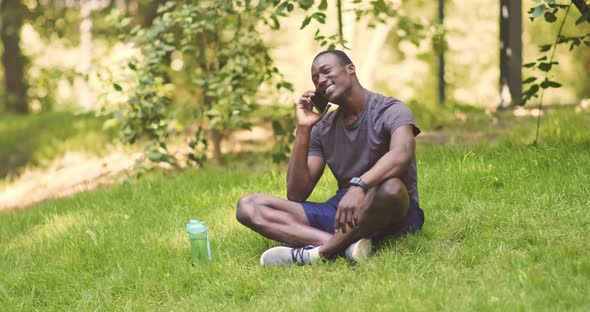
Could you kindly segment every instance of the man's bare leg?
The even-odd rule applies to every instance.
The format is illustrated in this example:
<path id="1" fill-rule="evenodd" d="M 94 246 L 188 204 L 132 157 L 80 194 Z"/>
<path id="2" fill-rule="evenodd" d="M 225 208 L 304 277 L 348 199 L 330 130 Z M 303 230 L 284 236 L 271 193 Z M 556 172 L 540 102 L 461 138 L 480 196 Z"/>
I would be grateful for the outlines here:
<path id="1" fill-rule="evenodd" d="M 288 243 L 298 247 L 307 245 L 320 246 L 315 248 L 304 248 L 274 247 L 264 252 L 261 257 L 261 265 L 283 265 L 291 263 L 311 263 L 320 257 L 330 258 L 342 251 L 358 240 L 380 230 L 393 228 L 400 225 L 407 214 L 409 206 L 409 195 L 403 183 L 399 179 L 393 178 L 374 188 L 367 195 L 360 216 L 358 226 L 337 233 L 333 235 L 311 227 L 301 204 L 266 195 L 255 194 L 242 197 L 238 203 L 237 217 L 240 222 L 266 237 Z M 350 250 L 362 251 L 359 244 L 354 244 L 346 254 L 354 260 L 358 260 Z M 366 251 L 370 251 L 370 241 L 363 241 L 368 243 Z"/>
<path id="2" fill-rule="evenodd" d="M 335 234 L 324 244 L 319 248 L 319 254 L 324 257 L 330 258 L 347 248 L 352 243 L 375 232 L 400 225 L 407 214 L 409 207 L 409 197 L 408 192 L 404 184 L 397 178 L 393 178 L 384 182 L 380 185 L 370 190 L 366 197 L 365 204 L 360 214 L 358 227 L 354 228 L 348 228 L 346 232 L 340 231 Z"/>
<path id="3" fill-rule="evenodd" d="M 309 245 L 317 246 L 325 244 L 331 239 L 333 235 L 310 226 L 310 224 L 304 211 L 303 206 L 299 203 L 278 198 L 273 196 L 260 194 L 252 194 L 241 197 L 238 202 L 236 216 L 239 222 L 266 237 L 298 247 Z"/>

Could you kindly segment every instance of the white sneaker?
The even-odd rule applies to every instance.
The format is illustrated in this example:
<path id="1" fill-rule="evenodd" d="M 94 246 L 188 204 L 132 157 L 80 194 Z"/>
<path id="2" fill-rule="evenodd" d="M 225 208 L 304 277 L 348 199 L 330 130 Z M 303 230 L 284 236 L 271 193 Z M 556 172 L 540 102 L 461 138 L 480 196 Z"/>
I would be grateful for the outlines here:
<path id="1" fill-rule="evenodd" d="M 310 264 L 319 258 L 319 247 L 307 246 L 299 248 L 293 248 L 281 246 L 274 247 L 267 250 L 260 256 L 260 264 L 263 266 L 278 266 L 292 264 Z"/>
<path id="2" fill-rule="evenodd" d="M 350 245 L 345 251 L 345 256 L 350 259 L 356 262 L 362 261 L 368 258 L 371 254 L 373 249 L 372 242 L 372 238 L 363 238 Z"/>

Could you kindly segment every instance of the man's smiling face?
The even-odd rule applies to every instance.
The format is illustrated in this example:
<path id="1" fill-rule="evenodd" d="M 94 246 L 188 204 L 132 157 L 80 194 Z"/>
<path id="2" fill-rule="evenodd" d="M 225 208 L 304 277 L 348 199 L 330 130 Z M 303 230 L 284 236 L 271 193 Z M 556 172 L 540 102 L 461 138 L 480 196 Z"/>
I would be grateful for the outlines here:
<path id="1" fill-rule="evenodd" d="M 312 79 L 317 91 L 323 93 L 332 102 L 338 104 L 336 101 L 344 95 L 346 95 L 352 86 L 355 69 L 353 64 L 344 64 L 342 60 L 337 56 L 331 53 L 326 53 L 317 57 L 313 62 L 311 71 L 312 75 Z"/>

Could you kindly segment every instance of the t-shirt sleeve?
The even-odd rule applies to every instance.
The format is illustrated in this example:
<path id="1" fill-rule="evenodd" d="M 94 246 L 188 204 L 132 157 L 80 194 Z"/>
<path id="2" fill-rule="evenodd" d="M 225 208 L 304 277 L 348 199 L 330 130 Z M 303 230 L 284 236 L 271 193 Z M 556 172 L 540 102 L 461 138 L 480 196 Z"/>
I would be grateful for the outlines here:
<path id="1" fill-rule="evenodd" d="M 405 125 L 412 125 L 413 127 L 414 136 L 417 136 L 421 131 L 416 125 L 411 111 L 403 102 L 396 100 L 391 103 L 382 113 L 382 119 L 384 128 L 391 134 L 399 127 Z"/>
<path id="2" fill-rule="evenodd" d="M 324 158 L 323 150 L 322 147 L 321 142 L 319 138 L 319 130 L 317 125 L 314 125 L 311 132 L 310 141 L 309 145 L 308 156 L 318 156 Z"/>

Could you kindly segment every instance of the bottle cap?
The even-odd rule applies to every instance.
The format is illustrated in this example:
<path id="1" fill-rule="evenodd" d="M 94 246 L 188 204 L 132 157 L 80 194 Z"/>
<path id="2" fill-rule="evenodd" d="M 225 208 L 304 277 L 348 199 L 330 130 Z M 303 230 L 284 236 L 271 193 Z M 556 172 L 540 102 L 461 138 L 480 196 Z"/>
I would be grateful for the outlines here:
<path id="1" fill-rule="evenodd" d="M 193 234 L 206 233 L 207 231 L 207 229 L 204 222 L 195 220 L 190 220 L 188 224 L 186 226 L 186 230 L 189 234 Z"/>

